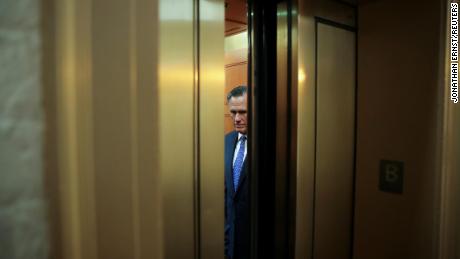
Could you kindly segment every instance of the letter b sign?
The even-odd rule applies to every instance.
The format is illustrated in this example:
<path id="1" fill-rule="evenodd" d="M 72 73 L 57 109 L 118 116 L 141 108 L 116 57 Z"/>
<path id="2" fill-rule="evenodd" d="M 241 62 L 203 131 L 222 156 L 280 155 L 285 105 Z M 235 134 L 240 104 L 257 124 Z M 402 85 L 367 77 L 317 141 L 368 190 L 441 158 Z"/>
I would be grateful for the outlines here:
<path id="1" fill-rule="evenodd" d="M 404 165 L 402 161 L 398 161 L 380 160 L 380 180 L 379 187 L 381 191 L 396 193 L 403 193 L 403 177 Z"/>

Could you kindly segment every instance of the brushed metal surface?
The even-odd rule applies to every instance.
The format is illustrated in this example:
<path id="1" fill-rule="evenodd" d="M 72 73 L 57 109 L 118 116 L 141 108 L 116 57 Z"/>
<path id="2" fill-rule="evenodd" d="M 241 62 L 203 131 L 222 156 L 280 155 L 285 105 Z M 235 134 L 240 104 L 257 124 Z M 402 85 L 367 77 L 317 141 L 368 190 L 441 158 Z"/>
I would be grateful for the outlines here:
<path id="1" fill-rule="evenodd" d="M 159 145 L 158 149 L 159 157 L 159 171 L 161 175 L 162 214 L 164 251 L 164 258 L 188 258 L 193 256 L 194 252 L 194 108 L 194 19 L 193 15 L 194 5 L 193 1 L 175 0 L 173 1 L 159 1 L 159 62 L 158 109 Z"/>
<path id="2" fill-rule="evenodd" d="M 315 31 L 314 8 L 314 1 L 302 1 L 298 0 L 296 4 L 293 14 L 297 20 L 293 24 L 296 28 L 297 39 L 294 37 L 292 42 L 297 43 L 297 51 L 293 51 L 293 57 L 297 59 L 297 63 L 293 65 L 293 70 L 297 71 L 298 108 L 297 149 L 297 162 L 296 221 L 296 226 L 295 259 L 311 258 L 313 246 L 312 242 L 313 238 L 313 204 L 315 149 Z"/>
<path id="3" fill-rule="evenodd" d="M 350 255 L 351 241 L 353 182 L 355 115 L 355 88 L 356 84 L 355 71 L 355 33 L 329 25 L 318 23 L 317 43 L 317 118 L 315 206 L 314 259 L 329 258 L 346 258 Z"/>
<path id="4" fill-rule="evenodd" d="M 57 128 L 60 153 L 55 159 L 59 161 L 60 197 L 61 201 L 59 225 L 57 230 L 62 232 L 62 253 L 59 258 L 144 258 L 161 257 L 161 244 L 159 227 L 161 206 L 158 193 L 159 181 L 151 172 L 155 171 L 155 151 L 154 94 L 152 87 L 156 79 L 156 42 L 157 4 L 144 0 L 125 2 L 116 0 L 109 7 L 89 0 L 81 1 L 46 1 L 47 6 L 55 5 L 55 35 L 56 45 L 54 74 L 56 72 L 56 96 L 59 107 Z"/>
<path id="5" fill-rule="evenodd" d="M 55 91 L 51 98 L 55 98 L 56 107 L 45 107 L 56 113 L 56 128 L 57 136 L 55 144 L 58 150 L 57 156 L 48 158 L 57 161 L 58 166 L 57 175 L 51 177 L 57 179 L 58 212 L 58 218 L 52 218 L 56 223 L 56 235 L 60 237 L 60 248 L 52 248 L 59 258 L 74 259 L 86 258 L 93 259 L 97 258 L 96 235 L 96 222 L 95 215 L 93 157 L 92 134 L 92 116 L 91 49 L 91 26 L 90 13 L 92 0 L 78 1 L 68 1 L 44 1 L 44 8 L 56 11 L 51 13 L 56 22 L 51 27 L 44 28 L 49 32 L 48 41 L 54 41 L 55 46 L 54 53 L 44 57 L 51 65 L 46 72 L 50 73 L 53 91 Z M 80 44 L 75 44 L 78 37 Z"/>
<path id="6" fill-rule="evenodd" d="M 199 54 L 199 139 L 200 209 L 200 246 L 202 259 L 216 259 L 224 257 L 224 117 L 224 107 L 221 102 L 224 97 L 225 80 L 224 61 L 224 0 L 199 0 L 200 17 Z"/>
<path id="7" fill-rule="evenodd" d="M 49 32 L 57 47 L 49 63 L 57 66 L 50 69 L 47 78 L 56 74 L 54 85 L 59 109 L 57 113 L 57 127 L 60 155 L 55 158 L 59 164 L 59 185 L 63 186 L 59 202 L 60 210 L 58 231 L 62 234 L 62 258 L 189 258 L 196 250 L 196 232 L 201 239 L 203 258 L 223 258 L 223 113 L 222 100 L 224 93 L 224 1 L 201 0 L 194 2 L 179 0 L 150 1 L 146 0 L 124 1 L 117 0 L 108 5 L 92 0 L 78 1 L 46 1 L 46 6 L 56 8 L 56 22 Z M 194 4 L 200 4 L 200 17 L 194 12 Z M 197 40 L 198 24 L 200 24 L 201 38 Z M 197 215 L 201 216 L 200 224 L 196 224 Z M 196 182 L 198 174 L 200 182 Z"/>
<path id="8" fill-rule="evenodd" d="M 134 239 L 133 189 L 132 166 L 133 162 L 131 136 L 132 132 L 130 90 L 131 81 L 130 42 L 130 12 L 131 6 L 124 1 L 113 1 L 109 7 L 100 2 L 94 1 L 92 7 L 92 32 L 91 37 L 93 62 L 92 67 L 93 98 L 94 166 L 95 175 L 94 179 L 95 191 L 98 257 L 116 258 L 135 257 Z"/>
<path id="9" fill-rule="evenodd" d="M 315 119 L 316 109 L 316 90 L 315 86 L 316 80 L 316 22 L 315 17 L 320 17 L 337 23 L 341 23 L 347 26 L 353 27 L 356 13 L 354 8 L 343 4 L 331 1 L 313 0 L 299 0 L 294 2 L 293 11 L 292 32 L 293 36 L 292 45 L 292 78 L 297 78 L 297 80 L 293 80 L 293 84 L 297 84 L 297 157 L 296 212 L 296 225 L 295 258 L 313 258 L 313 238 L 314 226 L 313 222 L 314 214 L 315 167 L 316 123 Z"/>

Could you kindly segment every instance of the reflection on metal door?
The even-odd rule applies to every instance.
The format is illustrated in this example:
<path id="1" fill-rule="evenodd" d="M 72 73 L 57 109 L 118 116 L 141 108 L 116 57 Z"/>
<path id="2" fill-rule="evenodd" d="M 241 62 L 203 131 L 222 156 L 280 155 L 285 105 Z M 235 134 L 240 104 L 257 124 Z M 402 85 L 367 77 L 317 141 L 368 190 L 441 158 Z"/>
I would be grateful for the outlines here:
<path id="1" fill-rule="evenodd" d="M 49 141 L 60 151 L 50 153 L 54 170 L 48 177 L 57 193 L 53 199 L 54 234 L 58 246 L 52 247 L 57 258 L 69 259 L 126 258 L 140 259 L 151 258 L 185 258 L 218 259 L 224 257 L 224 161 L 223 110 L 222 101 L 224 93 L 224 1 L 151 0 L 113 1 L 108 5 L 100 1 L 86 0 L 68 0 L 64 1 L 47 1 L 42 4 L 50 17 L 44 27 L 47 40 L 54 47 L 46 48 L 45 60 L 47 69 L 44 76 L 53 92 L 49 103 L 52 132 L 57 136 Z"/>
<path id="2" fill-rule="evenodd" d="M 351 253 L 352 232 L 354 155 L 355 115 L 355 62 L 356 58 L 355 51 L 355 32 L 341 27 L 317 22 L 317 46 L 316 123 L 316 154 L 314 207 L 314 259 L 339 258 L 349 258 Z"/>

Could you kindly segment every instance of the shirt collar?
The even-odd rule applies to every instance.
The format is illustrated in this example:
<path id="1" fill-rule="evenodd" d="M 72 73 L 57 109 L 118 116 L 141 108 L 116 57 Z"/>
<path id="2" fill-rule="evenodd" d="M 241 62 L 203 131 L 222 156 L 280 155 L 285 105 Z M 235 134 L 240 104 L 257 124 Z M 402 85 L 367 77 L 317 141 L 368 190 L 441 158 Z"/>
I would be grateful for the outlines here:
<path id="1" fill-rule="evenodd" d="M 240 141 L 241 137 L 244 136 L 245 136 L 247 140 L 247 135 L 246 135 L 239 133 L 238 134 L 238 141 Z"/>

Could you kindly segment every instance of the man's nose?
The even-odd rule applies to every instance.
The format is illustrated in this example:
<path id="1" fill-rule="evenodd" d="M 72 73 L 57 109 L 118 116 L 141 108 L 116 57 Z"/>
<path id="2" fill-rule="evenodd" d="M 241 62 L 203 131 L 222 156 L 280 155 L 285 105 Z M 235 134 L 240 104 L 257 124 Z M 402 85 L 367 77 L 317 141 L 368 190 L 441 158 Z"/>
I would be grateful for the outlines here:
<path id="1" fill-rule="evenodd" d="M 235 121 L 240 121 L 241 119 L 241 118 L 240 114 L 236 113 L 235 117 Z"/>

